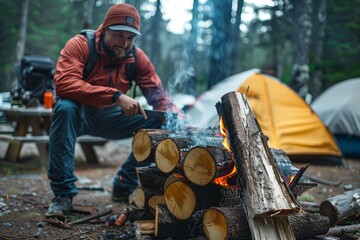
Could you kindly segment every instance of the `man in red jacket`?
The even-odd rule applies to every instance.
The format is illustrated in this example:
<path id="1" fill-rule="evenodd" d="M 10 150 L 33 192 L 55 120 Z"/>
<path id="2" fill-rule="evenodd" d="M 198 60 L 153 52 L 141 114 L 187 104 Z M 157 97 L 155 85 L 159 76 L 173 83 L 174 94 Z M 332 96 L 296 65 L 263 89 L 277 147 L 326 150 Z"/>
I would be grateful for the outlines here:
<path id="1" fill-rule="evenodd" d="M 46 216 L 51 217 L 66 214 L 72 207 L 72 199 L 78 192 L 74 183 L 77 179 L 74 173 L 74 159 L 76 137 L 85 134 L 112 139 L 119 139 L 131 137 L 134 132 L 142 128 L 160 128 L 162 123 L 160 119 L 148 119 L 139 102 L 125 94 L 131 88 L 126 72 L 126 64 L 134 61 L 134 57 L 131 53 L 135 38 L 140 35 L 140 18 L 138 12 L 133 6 L 126 4 L 118 4 L 112 6 L 108 11 L 102 23 L 95 32 L 95 45 L 98 56 L 96 64 L 88 77 L 83 79 L 84 68 L 89 56 L 89 49 L 86 37 L 80 34 L 70 39 L 62 50 L 56 66 L 55 81 L 57 100 L 54 106 L 50 131 L 48 176 L 51 181 L 50 185 L 55 197 L 49 207 Z M 136 48 L 135 81 L 142 91 L 148 102 L 155 110 L 174 111 L 179 112 L 164 89 L 152 63 L 141 49 Z M 132 153 L 115 176 L 113 184 L 113 200 L 125 200 L 138 184 L 134 167 L 138 165 Z"/>

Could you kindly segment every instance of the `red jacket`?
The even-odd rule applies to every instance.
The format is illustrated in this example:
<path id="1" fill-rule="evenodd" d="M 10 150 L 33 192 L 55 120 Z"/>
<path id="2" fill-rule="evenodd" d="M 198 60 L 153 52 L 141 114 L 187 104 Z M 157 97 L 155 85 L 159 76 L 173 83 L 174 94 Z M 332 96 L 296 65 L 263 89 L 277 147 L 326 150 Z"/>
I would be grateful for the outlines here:
<path id="1" fill-rule="evenodd" d="M 125 93 L 129 90 L 130 86 L 129 82 L 126 78 L 126 63 L 134 62 L 133 56 L 117 61 L 108 56 L 100 46 L 100 39 L 101 27 L 95 32 L 96 44 L 96 50 L 99 55 L 96 65 L 87 79 L 83 81 L 83 69 L 89 56 L 89 50 L 86 37 L 79 34 L 69 40 L 61 52 L 56 67 L 56 72 L 54 78 L 57 96 L 74 100 L 79 103 L 99 108 L 107 107 L 114 104 L 114 94 L 117 92 Z M 141 49 L 137 48 L 136 52 L 137 56 L 135 70 L 135 81 L 140 87 L 149 104 L 156 110 L 163 110 L 178 111 L 163 87 L 161 81 L 148 57 Z"/>

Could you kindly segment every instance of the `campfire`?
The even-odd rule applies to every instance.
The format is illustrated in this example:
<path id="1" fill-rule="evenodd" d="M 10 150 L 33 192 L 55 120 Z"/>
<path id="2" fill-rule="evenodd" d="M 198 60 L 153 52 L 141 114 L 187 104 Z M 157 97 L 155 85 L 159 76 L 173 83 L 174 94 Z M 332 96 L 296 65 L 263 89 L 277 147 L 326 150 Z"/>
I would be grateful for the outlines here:
<path id="1" fill-rule="evenodd" d="M 132 150 L 137 161 L 150 163 L 149 166 L 136 168 L 140 186 L 129 196 L 129 205 L 141 211 L 132 216 L 138 239 L 145 235 L 151 235 L 158 238 L 170 237 L 183 239 L 206 235 L 207 239 L 298 239 L 325 234 L 329 229 L 331 223 L 328 217 L 313 214 L 303 211 L 295 197 L 315 184 L 298 182 L 308 166 L 294 170 L 285 152 L 280 149 L 271 149 L 267 144 L 267 137 L 262 133 L 245 95 L 233 92 L 222 96 L 222 102 L 216 105 L 219 115 L 219 129 L 188 129 L 179 131 L 148 129 L 141 129 L 133 135 Z M 121 213 L 117 220 L 120 225 L 124 223 L 129 214 Z M 337 218 L 332 222 L 340 222 Z M 326 204 L 325 209 L 331 208 Z"/>

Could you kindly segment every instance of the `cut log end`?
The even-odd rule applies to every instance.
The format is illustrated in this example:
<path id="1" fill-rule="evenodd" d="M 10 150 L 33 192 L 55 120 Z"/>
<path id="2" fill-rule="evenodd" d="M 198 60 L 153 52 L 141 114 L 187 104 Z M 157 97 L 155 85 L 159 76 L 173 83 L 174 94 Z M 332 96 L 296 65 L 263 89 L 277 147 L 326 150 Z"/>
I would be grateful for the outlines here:
<path id="1" fill-rule="evenodd" d="M 208 239 L 212 240 L 219 239 L 219 240 L 223 239 L 227 239 L 227 230 L 228 228 L 226 220 L 224 216 L 219 210 L 212 208 L 211 208 L 207 210 L 206 211 L 204 215 L 203 222 L 204 231 Z"/>
<path id="2" fill-rule="evenodd" d="M 195 147 L 189 151 L 184 160 L 183 165 L 184 174 L 189 181 L 200 186 L 208 185 L 215 177 L 216 171 L 215 161 L 213 157 L 205 148 L 199 147 Z"/>
<path id="3" fill-rule="evenodd" d="M 164 196 L 166 204 L 169 210 L 177 219 L 184 220 L 189 218 L 194 211 L 196 204 L 196 197 L 193 191 L 188 185 L 181 181 L 175 181 L 168 186 L 164 192 Z"/>
<path id="4" fill-rule="evenodd" d="M 330 201 L 326 200 L 320 204 L 320 214 L 329 218 L 331 226 L 335 226 L 339 219 L 339 213 L 338 211 Z"/>
<path id="5" fill-rule="evenodd" d="M 146 131 L 138 131 L 133 138 L 132 144 L 132 148 L 135 159 L 139 162 L 141 162 L 147 159 L 149 156 L 151 152 L 151 146 L 152 146 L 150 137 Z"/>
<path id="6" fill-rule="evenodd" d="M 129 197 L 129 203 L 134 205 L 139 208 L 144 208 L 145 204 L 145 194 L 143 190 L 144 189 L 138 188 L 137 187 Z"/>
<path id="7" fill-rule="evenodd" d="M 162 141 L 161 141 L 156 148 L 155 155 L 155 161 L 158 167 L 161 171 L 165 173 L 169 173 L 174 170 L 175 166 L 176 167 L 180 160 L 179 150 L 177 145 L 176 144 L 173 139 L 166 139 Z"/>
<path id="8" fill-rule="evenodd" d="M 153 196 L 149 199 L 148 204 L 150 211 L 153 211 L 151 212 L 155 213 L 157 205 L 160 204 L 165 204 L 165 201 L 164 196 L 160 195 L 156 195 L 158 196 Z"/>

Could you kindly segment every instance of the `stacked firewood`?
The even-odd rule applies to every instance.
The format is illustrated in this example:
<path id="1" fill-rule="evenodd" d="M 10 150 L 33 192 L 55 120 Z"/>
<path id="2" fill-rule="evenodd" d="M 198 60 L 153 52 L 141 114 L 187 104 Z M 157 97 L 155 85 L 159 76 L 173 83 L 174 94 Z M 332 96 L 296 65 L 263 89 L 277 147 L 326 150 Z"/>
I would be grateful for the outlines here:
<path id="1" fill-rule="evenodd" d="M 182 132 L 166 130 L 142 129 L 135 133 L 132 144 L 132 149 L 137 162 L 149 163 L 149 166 L 136 168 L 140 185 L 129 198 L 129 203 L 152 213 L 154 217 L 151 221 L 155 237 L 162 238 L 170 237 L 184 239 L 204 235 L 209 239 L 304 239 L 308 237 L 324 234 L 329 231 L 330 223 L 329 217 L 311 214 L 301 210 L 301 206 L 291 192 L 287 182 L 282 177 L 276 164 L 274 157 L 267 144 L 267 140 L 260 128 L 245 97 L 235 93 L 230 93 L 222 97 L 222 103 L 218 103 L 217 107 L 222 123 L 223 134 L 216 130 L 200 130 L 188 129 Z M 329 209 L 329 204 L 323 207 Z"/>

